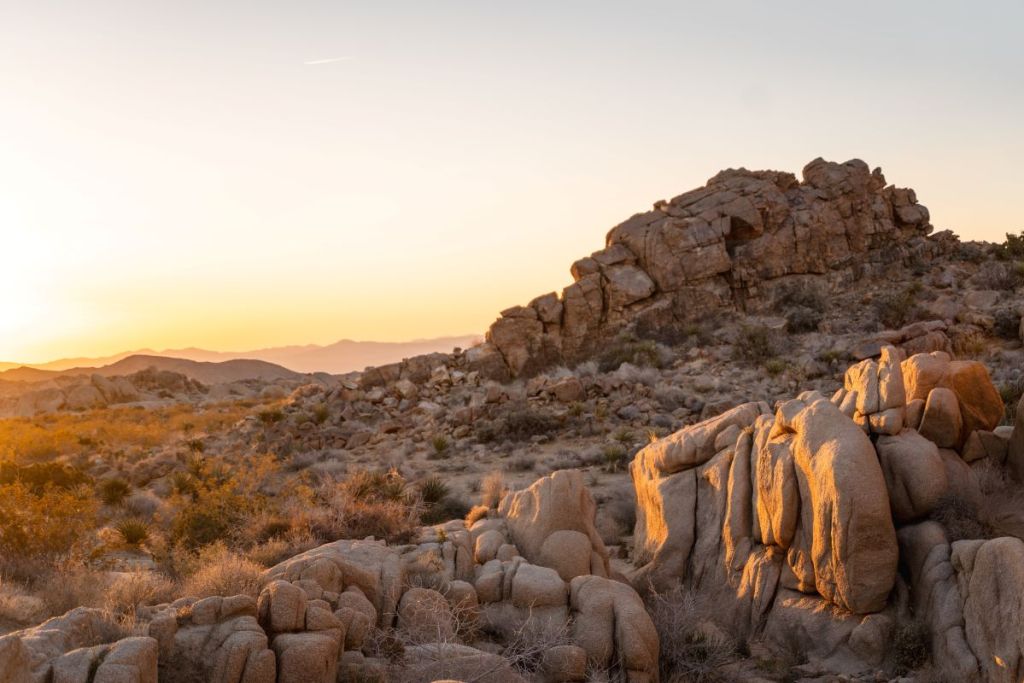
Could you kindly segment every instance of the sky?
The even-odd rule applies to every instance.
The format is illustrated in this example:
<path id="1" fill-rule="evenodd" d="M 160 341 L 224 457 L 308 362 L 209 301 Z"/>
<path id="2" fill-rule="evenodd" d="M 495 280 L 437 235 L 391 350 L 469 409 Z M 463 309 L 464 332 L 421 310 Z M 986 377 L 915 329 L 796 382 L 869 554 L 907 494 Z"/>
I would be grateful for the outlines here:
<path id="1" fill-rule="evenodd" d="M 1024 157 L 1024 3 L 919 1 L 838 3 L 756 2 L 445 2 L 56 0 L 0 0 L 0 361 L 39 362 L 65 356 L 104 355 L 131 349 L 194 346 L 225 350 L 354 339 L 393 341 L 484 331 L 502 309 L 570 284 L 569 264 L 601 247 L 608 228 L 657 201 L 701 185 L 720 169 L 738 166 L 798 171 L 812 158 L 863 159 L 897 185 L 914 187 L 936 225 L 970 239 L 999 240 L 1024 228 L 1018 208 Z"/>

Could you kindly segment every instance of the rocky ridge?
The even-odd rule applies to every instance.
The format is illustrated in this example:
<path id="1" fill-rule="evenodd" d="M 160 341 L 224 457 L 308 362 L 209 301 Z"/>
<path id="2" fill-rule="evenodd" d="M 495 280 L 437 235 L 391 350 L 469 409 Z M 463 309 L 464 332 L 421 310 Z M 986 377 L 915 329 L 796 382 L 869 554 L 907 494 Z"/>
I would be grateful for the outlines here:
<path id="1" fill-rule="evenodd" d="M 860 159 L 839 164 L 816 159 L 804 167 L 802 182 L 789 172 L 729 170 L 712 177 L 704 187 L 655 204 L 652 210 L 633 216 L 608 232 L 605 248 L 575 262 L 570 270 L 575 281 L 559 294 L 551 293 L 506 310 L 489 329 L 485 343 L 472 350 L 471 364 L 497 378 L 531 375 L 550 365 L 576 363 L 595 353 L 623 330 L 635 330 L 642 336 L 670 337 L 710 313 L 728 309 L 753 314 L 768 308 L 781 287 L 804 286 L 817 278 L 835 286 L 863 278 L 884 277 L 888 271 L 913 259 L 933 256 L 939 243 L 924 239 L 932 230 L 927 209 L 918 203 L 914 191 L 888 185 L 880 169 L 872 170 Z"/>

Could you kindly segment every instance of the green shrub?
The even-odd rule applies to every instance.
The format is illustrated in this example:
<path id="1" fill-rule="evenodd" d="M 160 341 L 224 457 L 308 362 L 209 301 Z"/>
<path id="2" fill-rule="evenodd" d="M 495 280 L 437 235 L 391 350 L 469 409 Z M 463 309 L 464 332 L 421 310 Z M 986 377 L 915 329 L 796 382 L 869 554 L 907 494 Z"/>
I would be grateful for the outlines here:
<path id="1" fill-rule="evenodd" d="M 127 519 L 119 521 L 115 526 L 115 529 L 125 544 L 131 546 L 141 546 L 149 537 L 149 526 L 145 521 L 138 519 Z"/>
<path id="2" fill-rule="evenodd" d="M 284 413 L 278 409 L 269 409 L 258 412 L 258 418 L 262 424 L 269 426 L 278 423 L 284 419 Z"/>
<path id="3" fill-rule="evenodd" d="M 765 371 L 771 376 L 773 377 L 777 376 L 786 370 L 788 363 L 782 359 L 772 358 L 765 361 L 764 366 Z"/>
<path id="4" fill-rule="evenodd" d="M 116 506 L 122 504 L 131 491 L 131 487 L 127 482 L 122 479 L 115 477 L 101 481 L 98 487 L 98 493 L 103 503 L 109 506 Z"/>
<path id="5" fill-rule="evenodd" d="M 1005 425 L 1014 425 L 1017 406 L 1024 394 L 1024 379 L 1020 379 L 1015 382 L 1010 382 L 1000 385 L 999 392 L 1005 407 L 1004 416 L 1002 422 Z"/>
<path id="6" fill-rule="evenodd" d="M 910 322 L 916 313 L 916 306 L 917 292 L 912 288 L 907 288 L 900 291 L 884 293 L 874 299 L 873 304 L 877 320 L 884 326 L 891 329 L 899 328 Z"/>
<path id="7" fill-rule="evenodd" d="M 96 526 L 98 506 L 89 489 L 82 487 L 71 489 L 48 487 L 37 493 L 24 483 L 17 482 L 0 487 L 0 557 L 5 556 L 26 558 L 67 554 L 76 543 L 82 542 Z"/>
<path id="8" fill-rule="evenodd" d="M 321 403 L 314 408 L 312 416 L 312 421 L 316 424 L 320 425 L 325 423 L 328 419 L 330 415 L 329 407 L 325 404 Z"/>
<path id="9" fill-rule="evenodd" d="M 733 346 L 733 356 L 738 360 L 761 363 L 777 356 L 782 352 L 783 341 L 784 337 L 781 332 L 761 325 L 742 325 Z"/>
<path id="10" fill-rule="evenodd" d="M 602 454 L 604 465 L 604 469 L 609 472 L 616 472 L 623 468 L 628 464 L 629 460 L 628 452 L 625 447 L 620 444 L 610 444 L 604 447 Z"/>
<path id="11" fill-rule="evenodd" d="M 562 425 L 558 417 L 529 406 L 524 401 L 506 405 L 494 420 L 481 420 L 475 423 L 475 434 L 477 439 L 484 443 L 504 439 L 515 441 L 526 441 L 535 436 L 548 434 L 556 430 Z"/>
<path id="12" fill-rule="evenodd" d="M 428 504 L 435 504 L 440 502 L 449 495 L 449 489 L 447 485 L 441 477 L 437 475 L 432 475 L 420 483 L 418 486 L 422 500 Z"/>
<path id="13" fill-rule="evenodd" d="M 444 435 L 438 434 L 431 439 L 432 453 L 431 451 L 430 459 L 442 459 L 448 457 L 448 453 L 450 446 L 450 442 Z"/>
<path id="14" fill-rule="evenodd" d="M 624 363 L 629 363 L 636 366 L 660 368 L 663 364 L 662 355 L 657 343 L 649 339 L 639 339 L 634 335 L 623 335 L 612 342 L 597 358 L 598 365 L 601 372 L 611 372 L 617 369 Z"/>
<path id="15" fill-rule="evenodd" d="M 0 462 L 0 485 L 5 485 L 17 482 L 23 483 L 31 489 L 33 493 L 39 494 L 49 487 L 69 489 L 91 482 L 89 476 L 77 468 L 59 463 L 52 462 L 21 465 L 8 461 Z"/>

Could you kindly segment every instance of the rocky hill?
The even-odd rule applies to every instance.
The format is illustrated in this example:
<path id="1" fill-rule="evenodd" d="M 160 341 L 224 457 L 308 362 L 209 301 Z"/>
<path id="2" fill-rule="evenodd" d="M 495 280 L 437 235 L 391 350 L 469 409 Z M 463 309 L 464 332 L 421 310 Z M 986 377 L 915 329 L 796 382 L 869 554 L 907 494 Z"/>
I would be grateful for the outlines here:
<path id="1" fill-rule="evenodd" d="M 573 283 L 561 292 L 539 296 L 528 304 L 507 309 L 488 331 L 486 344 L 475 351 L 479 366 L 495 377 L 529 375 L 552 365 L 577 362 L 601 350 L 623 329 L 666 341 L 682 336 L 689 325 L 723 309 L 755 314 L 768 309 L 782 293 L 820 283 L 836 289 L 857 280 L 887 278 L 893 270 L 936 256 L 942 243 L 924 239 L 932 230 L 927 209 L 918 203 L 914 191 L 888 185 L 879 168 L 872 171 L 863 161 L 827 162 L 819 158 L 806 165 L 800 182 L 790 172 L 730 170 L 715 175 L 705 186 L 655 204 L 652 210 L 634 216 L 609 231 L 604 248 L 572 264 Z"/>

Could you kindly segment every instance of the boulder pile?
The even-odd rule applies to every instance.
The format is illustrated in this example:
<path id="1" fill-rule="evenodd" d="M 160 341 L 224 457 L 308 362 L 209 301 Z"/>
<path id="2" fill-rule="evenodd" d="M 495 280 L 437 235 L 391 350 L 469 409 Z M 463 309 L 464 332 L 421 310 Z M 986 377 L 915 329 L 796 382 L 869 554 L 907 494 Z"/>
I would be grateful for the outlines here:
<path id="1" fill-rule="evenodd" d="M 681 584 L 717 597 L 719 606 L 728 606 L 733 628 L 782 642 L 795 637 L 806 643 L 811 657 L 828 671 L 858 675 L 881 665 L 900 608 L 894 596 L 909 589 L 916 617 L 924 619 L 932 635 L 932 655 L 962 679 L 996 680 L 992 662 L 1002 659 L 1015 668 L 1022 652 L 999 632 L 1017 632 L 1020 608 L 986 603 L 1016 592 L 1016 559 L 1024 546 L 1017 538 L 950 542 L 943 527 L 928 517 L 943 500 L 977 501 L 977 469 L 1004 466 L 1011 434 L 997 426 L 1005 408 L 982 363 L 954 360 L 941 351 L 905 358 L 892 346 L 848 369 L 843 387 L 830 399 L 811 391 L 769 409 L 766 404 L 748 403 L 650 444 L 638 453 L 630 467 L 638 499 L 633 584 L 641 593 L 663 592 Z M 900 565 L 908 567 L 908 586 L 897 572 Z M 1005 680 L 1019 680 L 1012 671 Z"/>
<path id="2" fill-rule="evenodd" d="M 472 349 L 471 366 L 494 378 L 531 375 L 552 364 L 576 362 L 597 351 L 624 329 L 664 335 L 719 309 L 753 313 L 765 309 L 779 288 L 819 280 L 834 284 L 877 275 L 912 258 L 930 254 L 939 244 L 924 239 L 932 229 L 927 209 L 918 203 L 913 191 L 888 185 L 879 168 L 872 171 L 864 161 L 828 162 L 817 158 L 804 167 L 802 182 L 789 172 L 730 170 L 719 172 L 704 186 L 663 202 L 613 228 L 607 235 L 605 248 L 572 264 L 573 283 L 561 292 L 539 296 L 528 304 L 507 309 L 489 329 L 485 343 Z"/>
<path id="3" fill-rule="evenodd" d="M 595 671 L 638 683 L 658 681 L 659 638 L 641 598 L 625 578 L 610 571 L 608 554 L 594 528 L 595 505 L 578 471 L 559 471 L 522 491 L 507 494 L 499 506 L 471 524 L 459 520 L 424 529 L 416 544 L 390 547 L 380 540 L 338 541 L 309 550 L 265 571 L 258 600 L 245 595 L 185 598 L 139 611 L 148 635 L 94 646 L 101 611 L 81 608 L 31 629 L 0 638 L 0 682 L 142 683 L 204 681 L 214 683 L 334 683 L 338 681 L 430 681 L 447 679 L 522 682 L 528 679 L 556 683 L 585 680 Z"/>

